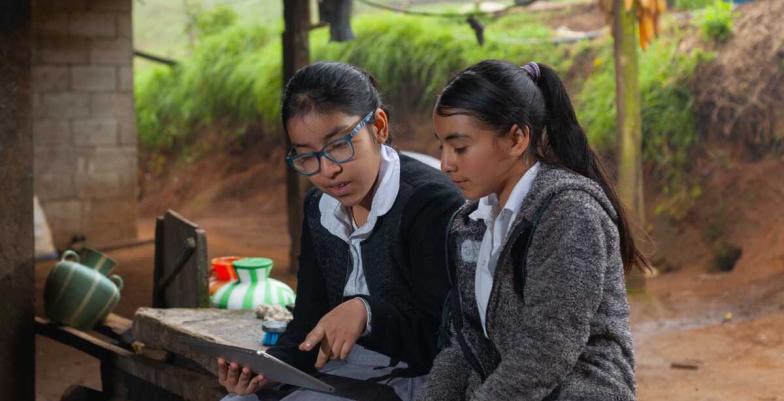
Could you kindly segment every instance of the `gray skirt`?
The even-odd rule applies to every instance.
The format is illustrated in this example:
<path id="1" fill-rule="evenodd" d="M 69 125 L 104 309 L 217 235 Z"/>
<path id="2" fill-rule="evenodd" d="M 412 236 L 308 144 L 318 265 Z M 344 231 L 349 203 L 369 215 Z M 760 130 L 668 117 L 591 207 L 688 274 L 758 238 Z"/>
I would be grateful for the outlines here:
<path id="1" fill-rule="evenodd" d="M 319 371 L 330 375 L 346 377 L 354 379 L 365 380 L 387 376 L 394 373 L 393 371 L 406 368 L 407 364 L 403 362 L 391 365 L 391 359 L 385 355 L 365 348 L 359 345 L 354 345 L 349 355 L 345 361 L 335 360 L 330 361 Z M 415 400 L 426 379 L 426 375 L 415 377 L 397 377 L 385 378 L 377 382 L 391 387 L 402 401 L 411 401 Z M 338 396 L 311 391 L 302 389 L 295 391 L 280 399 L 284 401 L 348 401 L 351 399 Z M 265 397 L 256 394 L 242 395 L 229 394 L 220 401 L 265 401 Z"/>

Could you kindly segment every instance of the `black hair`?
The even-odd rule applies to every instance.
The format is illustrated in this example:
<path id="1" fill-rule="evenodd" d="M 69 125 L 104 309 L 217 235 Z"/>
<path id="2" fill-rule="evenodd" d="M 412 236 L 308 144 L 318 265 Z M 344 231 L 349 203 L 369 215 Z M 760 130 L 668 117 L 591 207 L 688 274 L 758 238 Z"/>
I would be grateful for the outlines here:
<path id="1" fill-rule="evenodd" d="M 350 64 L 335 62 L 317 62 L 301 68 L 289 79 L 283 91 L 281 115 L 284 131 L 287 132 L 287 122 L 293 118 L 302 116 L 311 112 L 324 113 L 338 112 L 363 117 L 370 112 L 380 108 L 389 116 L 389 111 L 383 103 L 375 78 L 365 70 Z M 390 137 L 387 142 L 392 142 Z"/>
<path id="2" fill-rule="evenodd" d="M 626 272 L 634 265 L 644 271 L 650 268 L 648 260 L 636 245 L 626 214 L 599 158 L 590 146 L 586 135 L 579 123 L 565 87 L 555 71 L 544 64 L 528 65 L 524 68 L 509 62 L 494 60 L 486 60 L 467 68 L 450 80 L 437 99 L 435 110 L 438 115 L 446 117 L 458 114 L 468 115 L 501 135 L 505 134 L 516 124 L 522 129 L 527 128 L 530 134 L 529 150 L 538 160 L 563 167 L 598 183 L 618 213 L 617 225 L 620 236 L 622 258 Z"/>

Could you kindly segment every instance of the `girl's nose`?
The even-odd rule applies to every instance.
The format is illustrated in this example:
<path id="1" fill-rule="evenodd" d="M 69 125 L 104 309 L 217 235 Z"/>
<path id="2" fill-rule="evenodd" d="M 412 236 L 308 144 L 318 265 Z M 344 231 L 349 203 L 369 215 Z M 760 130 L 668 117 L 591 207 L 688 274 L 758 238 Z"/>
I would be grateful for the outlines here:
<path id="1" fill-rule="evenodd" d="M 320 173 L 327 177 L 333 177 L 342 171 L 342 167 L 337 163 L 327 158 L 322 156 L 319 161 L 320 163 Z"/>
<path id="2" fill-rule="evenodd" d="M 440 167 L 442 171 L 446 173 L 453 172 L 455 168 L 453 161 L 451 159 L 446 151 L 442 151 L 440 161 Z"/>

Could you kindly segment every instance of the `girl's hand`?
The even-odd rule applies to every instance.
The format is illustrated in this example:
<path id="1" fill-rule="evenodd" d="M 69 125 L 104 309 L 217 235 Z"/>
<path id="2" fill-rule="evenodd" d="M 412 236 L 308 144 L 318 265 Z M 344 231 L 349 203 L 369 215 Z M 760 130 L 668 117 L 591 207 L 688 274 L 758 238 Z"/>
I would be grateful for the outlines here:
<path id="1" fill-rule="evenodd" d="M 315 345 L 320 344 L 320 351 L 315 366 L 317 368 L 322 368 L 329 359 L 346 359 L 353 346 L 364 331 L 367 323 L 367 312 L 363 301 L 359 298 L 354 298 L 339 305 L 323 317 L 298 348 L 303 351 L 310 351 Z"/>
<path id="2" fill-rule="evenodd" d="M 217 358 L 219 383 L 230 393 L 241 395 L 245 395 L 254 393 L 266 387 L 273 385 L 274 383 L 268 380 L 262 375 L 257 375 L 252 378 L 252 372 L 246 367 L 241 367 L 234 362 L 230 363 L 221 358 Z"/>

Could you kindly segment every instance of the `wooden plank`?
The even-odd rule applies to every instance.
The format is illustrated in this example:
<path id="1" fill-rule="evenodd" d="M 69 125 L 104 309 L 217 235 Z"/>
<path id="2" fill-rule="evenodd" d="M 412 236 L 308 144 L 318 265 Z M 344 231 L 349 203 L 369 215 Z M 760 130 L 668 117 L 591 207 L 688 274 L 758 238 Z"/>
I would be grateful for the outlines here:
<path id="1" fill-rule="evenodd" d="M 260 345 L 260 340 L 263 333 L 261 324 L 261 320 L 257 319 L 254 312 L 248 310 L 194 309 L 175 308 L 171 309 L 139 308 L 134 317 L 133 336 L 148 347 L 165 350 L 188 358 L 210 372 L 214 372 L 216 368 L 216 363 L 215 359 L 194 349 L 184 340 L 190 338 L 200 339 L 254 349 L 266 349 Z"/>
<path id="2" fill-rule="evenodd" d="M 100 360 L 101 366 L 102 387 L 108 398 L 113 399 L 124 400 L 132 390 L 124 383 L 128 379 L 122 375 L 130 375 L 183 399 L 197 401 L 215 401 L 221 399 L 225 394 L 214 375 L 207 371 L 197 371 L 150 359 L 119 347 L 80 330 L 65 326 L 61 326 L 41 317 L 35 317 L 35 325 L 37 333 L 78 349 Z M 138 389 L 143 383 L 137 383 L 133 386 Z M 155 393 L 154 389 L 148 389 L 147 394 Z"/>
<path id="3" fill-rule="evenodd" d="M 209 272 L 207 258 L 207 251 L 206 232 L 174 211 L 170 210 L 156 220 L 155 272 L 154 270 L 153 306 L 162 308 L 169 307 L 209 307 Z"/>
<path id="4" fill-rule="evenodd" d="M 133 376 L 187 400 L 196 401 L 218 401 L 226 395 L 226 391 L 220 386 L 216 377 L 208 372 L 199 372 L 135 355 L 117 359 L 117 368 L 123 372 Z"/>
<path id="5" fill-rule="evenodd" d="M 110 313 L 105 320 L 96 326 L 94 330 L 99 333 L 104 335 L 124 345 L 129 346 L 133 344 L 134 340 L 131 334 L 132 324 L 131 320 L 113 313 Z"/>
<path id="6" fill-rule="evenodd" d="M 104 359 L 111 358 L 117 355 L 122 356 L 129 356 L 134 354 L 132 352 L 74 328 L 57 324 L 43 317 L 36 316 L 34 325 L 37 334 L 43 335 L 73 347 L 99 359 Z"/>

